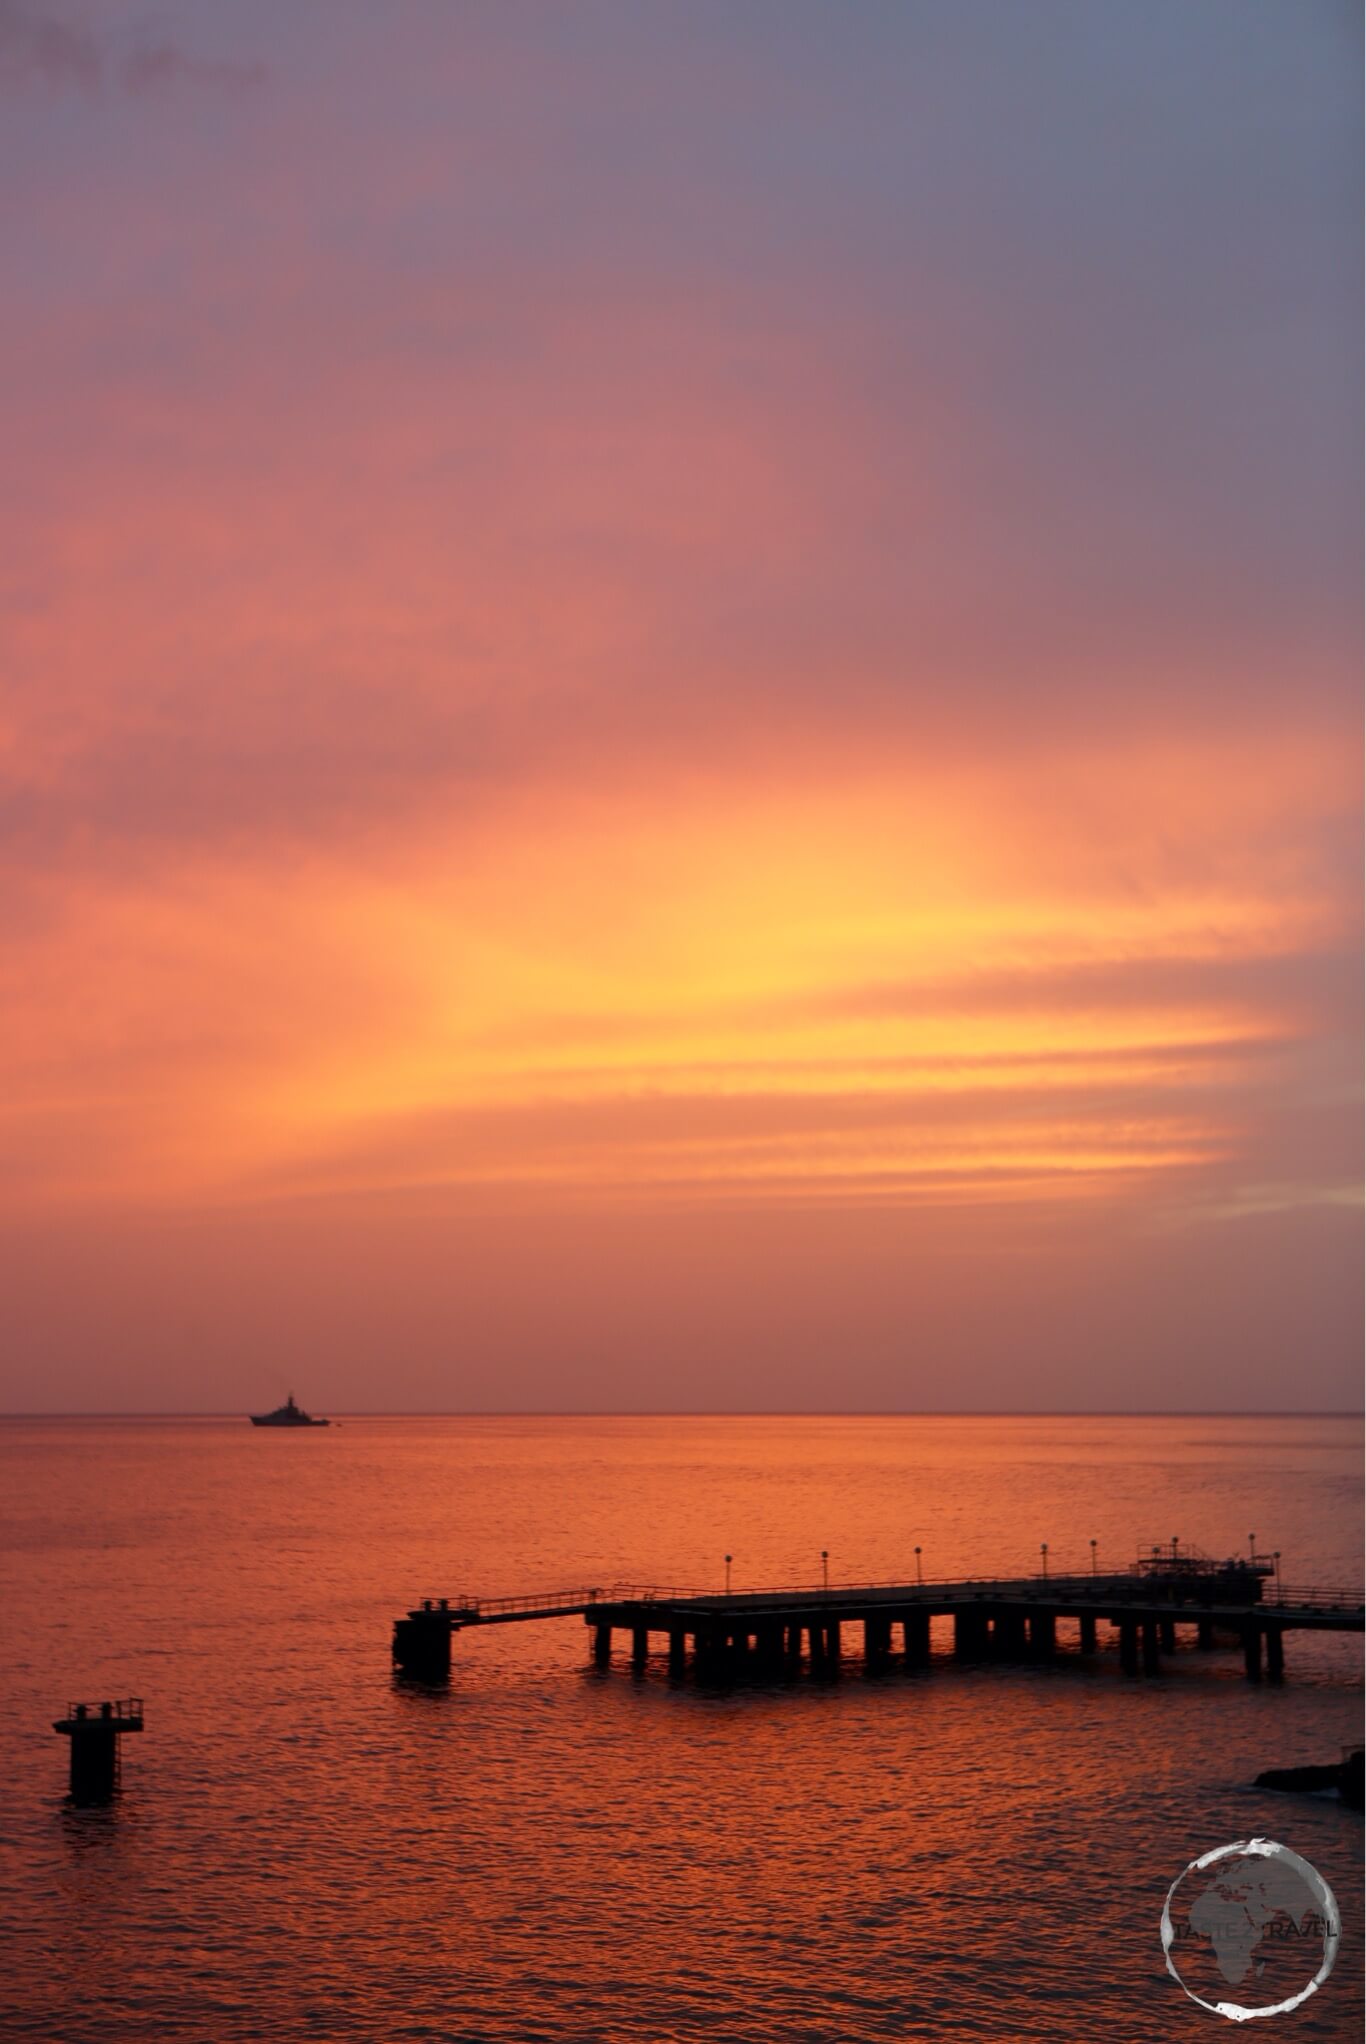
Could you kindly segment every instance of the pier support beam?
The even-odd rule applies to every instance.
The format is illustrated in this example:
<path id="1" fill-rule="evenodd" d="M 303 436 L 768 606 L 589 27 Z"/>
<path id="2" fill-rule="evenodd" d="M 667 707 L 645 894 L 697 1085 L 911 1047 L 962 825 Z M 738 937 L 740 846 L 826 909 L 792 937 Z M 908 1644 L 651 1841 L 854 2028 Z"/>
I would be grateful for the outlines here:
<path id="1" fill-rule="evenodd" d="M 670 1673 L 676 1675 L 683 1673 L 686 1663 L 686 1633 L 678 1627 L 671 1627 L 668 1637 L 668 1664 Z"/>
<path id="2" fill-rule="evenodd" d="M 907 1614 L 903 1622 L 903 1641 L 905 1657 L 908 1663 L 922 1663 L 928 1660 L 930 1649 L 930 1618 L 928 1612 L 918 1611 Z"/>
<path id="3" fill-rule="evenodd" d="M 593 1645 L 593 1657 L 595 1665 L 601 1668 L 609 1665 L 611 1656 L 612 1630 L 610 1626 L 599 1625 L 594 1628 Z"/>
<path id="4" fill-rule="evenodd" d="M 1209 1617 L 1202 1617 L 1198 1620 L 1197 1635 L 1198 1647 L 1203 1650 L 1210 1650 L 1215 1646 L 1214 1631 L 1214 1620 Z"/>
<path id="5" fill-rule="evenodd" d="M 992 1633 L 993 1650 L 1000 1658 L 1019 1659 L 1025 1656 L 1028 1646 L 1026 1620 L 1023 1614 L 1014 1609 L 998 1612 L 993 1624 Z"/>
<path id="6" fill-rule="evenodd" d="M 724 1634 L 713 1624 L 699 1625 L 694 1635 L 694 1649 L 695 1665 L 704 1676 L 714 1680 L 719 1676 L 724 1659 Z"/>
<path id="7" fill-rule="evenodd" d="M 841 1657 L 841 1624 L 839 1618 L 831 1618 L 826 1625 L 826 1645 L 828 1659 L 833 1668 L 839 1664 Z"/>
<path id="8" fill-rule="evenodd" d="M 633 1667 L 637 1669 L 643 1668 L 647 1662 L 649 1649 L 649 1631 L 643 1627 L 634 1627 L 632 1631 L 632 1647 L 631 1662 Z"/>
<path id="9" fill-rule="evenodd" d="M 1087 1656 L 1095 1654 L 1097 1647 L 1097 1621 L 1094 1614 L 1085 1613 L 1080 1616 L 1079 1650 L 1081 1654 Z"/>
<path id="10" fill-rule="evenodd" d="M 1268 1624 L 1265 1629 L 1267 1676 L 1275 1682 L 1284 1679 L 1284 1660 L 1283 1627 L 1278 1624 Z"/>
<path id="11" fill-rule="evenodd" d="M 424 1611 L 394 1621 L 392 1659 L 401 1673 L 416 1680 L 431 1683 L 445 1683 L 450 1677 L 452 1627 L 447 1619 L 435 1613 Z"/>
<path id="12" fill-rule="evenodd" d="M 786 1627 L 785 1650 L 788 1661 L 795 1665 L 800 1663 L 802 1657 L 803 1637 L 803 1629 L 800 1623 L 793 1622 Z"/>
<path id="13" fill-rule="evenodd" d="M 1120 1621 L 1120 1641 L 1121 1665 L 1125 1675 L 1137 1675 L 1139 1669 L 1138 1652 L 1138 1628 L 1135 1621 L 1125 1619 Z"/>
<path id="14" fill-rule="evenodd" d="M 1056 1648 L 1056 1619 L 1053 1611 L 1032 1613 L 1029 1620 L 1030 1645 L 1032 1657 L 1042 1659 L 1052 1658 Z"/>
<path id="15" fill-rule="evenodd" d="M 870 1666 L 882 1663 L 890 1651 L 891 1643 L 891 1620 L 881 1615 L 868 1616 L 864 1621 L 864 1639 L 865 1661 Z"/>
<path id="16" fill-rule="evenodd" d="M 954 1648 L 956 1656 L 961 1659 L 979 1658 L 984 1651 L 987 1641 L 987 1621 L 978 1609 L 962 1608 L 954 1613 Z"/>
<path id="17" fill-rule="evenodd" d="M 758 1627 L 756 1638 L 756 1650 L 758 1659 L 766 1670 L 771 1673 L 780 1669 L 784 1658 L 784 1628 L 781 1621 L 766 1621 Z"/>
<path id="18" fill-rule="evenodd" d="M 1175 1621 L 1169 1618 L 1159 1620 L 1159 1639 L 1162 1652 L 1171 1653 L 1175 1651 L 1176 1644 L 1175 1627 Z"/>
<path id="19" fill-rule="evenodd" d="M 1161 1672 L 1159 1621 L 1147 1619 L 1141 1624 L 1143 1665 L 1145 1674 L 1157 1674 Z"/>
<path id="20" fill-rule="evenodd" d="M 1243 1628 L 1243 1642 L 1246 1674 L 1249 1681 L 1258 1682 L 1262 1679 L 1262 1628 L 1257 1620 L 1247 1620 Z"/>

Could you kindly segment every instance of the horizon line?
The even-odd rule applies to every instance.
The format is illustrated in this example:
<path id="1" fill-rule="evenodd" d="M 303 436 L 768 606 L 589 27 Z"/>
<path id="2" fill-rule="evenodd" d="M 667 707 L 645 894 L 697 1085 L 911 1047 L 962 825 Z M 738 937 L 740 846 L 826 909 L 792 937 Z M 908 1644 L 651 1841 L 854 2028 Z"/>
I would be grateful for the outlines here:
<path id="1" fill-rule="evenodd" d="M 881 1407 L 859 1408 L 642 1408 L 614 1407 L 510 1409 L 506 1408 L 364 1407 L 337 1409 L 339 1418 L 569 1419 L 590 1418 L 708 1419 L 1017 1418 L 1253 1418 L 1333 1418 L 1366 1420 L 1366 1408 L 1109 1408 L 1079 1407 L 1045 1408 L 923 1408 Z M 56 1410 L 18 1409 L 0 1412 L 0 1422 L 18 1419 L 82 1420 L 87 1419 L 238 1419 L 251 1416 L 245 1408 L 179 1409 L 103 1409 Z"/>

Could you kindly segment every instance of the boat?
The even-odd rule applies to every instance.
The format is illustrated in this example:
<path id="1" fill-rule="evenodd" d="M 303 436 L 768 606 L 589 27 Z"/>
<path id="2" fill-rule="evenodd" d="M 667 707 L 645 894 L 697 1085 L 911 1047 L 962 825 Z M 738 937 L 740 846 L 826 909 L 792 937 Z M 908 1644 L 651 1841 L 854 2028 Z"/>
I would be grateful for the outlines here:
<path id="1" fill-rule="evenodd" d="M 331 1423 L 327 1418 L 313 1418 L 298 1406 L 291 1391 L 286 1404 L 267 1414 L 249 1416 L 254 1427 L 325 1427 Z"/>

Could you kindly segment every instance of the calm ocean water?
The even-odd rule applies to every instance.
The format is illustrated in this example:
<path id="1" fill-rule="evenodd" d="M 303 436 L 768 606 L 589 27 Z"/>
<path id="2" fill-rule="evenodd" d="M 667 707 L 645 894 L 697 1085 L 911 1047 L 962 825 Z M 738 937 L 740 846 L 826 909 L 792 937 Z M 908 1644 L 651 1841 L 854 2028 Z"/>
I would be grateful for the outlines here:
<path id="1" fill-rule="evenodd" d="M 1285 1688 L 1248 1686 L 1235 1653 L 1179 1653 L 1160 1680 L 1125 1680 L 1113 1655 L 1037 1668 L 935 1666 L 868 1677 L 854 1658 L 838 1680 L 710 1693 L 651 1668 L 592 1671 L 581 1619 L 460 1637 L 448 1694 L 407 1691 L 390 1676 L 390 1621 L 421 1594 L 508 1592 L 614 1580 L 719 1586 L 728 1549 L 736 1586 L 816 1579 L 826 1546 L 833 1580 L 904 1578 L 920 1543 L 927 1575 L 1033 1570 L 1045 1539 L 1053 1568 L 1127 1563 L 1140 1543 L 1179 1534 L 1215 1553 L 1279 1547 L 1286 1582 L 1359 1583 L 1361 1428 L 1335 1419 L 357 1418 L 324 1432 L 269 1435 L 236 1420 L 0 1422 L 0 1745 L 0 2035 L 60 2044 L 157 2040 L 581 2040 L 1102 2039 L 1124 2044 L 1221 2032 L 1165 1975 L 1158 1924 L 1166 1886 L 1199 1851 L 1257 1832 L 1285 1841 L 1328 1876 L 1344 1909 L 1343 1953 L 1327 1987 L 1283 2026 L 1302 2040 L 1362 2035 L 1361 1820 L 1333 1803 L 1254 1790 L 1261 1767 L 1332 1757 L 1361 1727 L 1360 1641 L 1290 1637 Z M 104 1813 L 65 1807 L 65 1744 L 49 1728 L 70 1696 L 143 1695 L 148 1730 L 128 1743 L 122 1802 Z"/>

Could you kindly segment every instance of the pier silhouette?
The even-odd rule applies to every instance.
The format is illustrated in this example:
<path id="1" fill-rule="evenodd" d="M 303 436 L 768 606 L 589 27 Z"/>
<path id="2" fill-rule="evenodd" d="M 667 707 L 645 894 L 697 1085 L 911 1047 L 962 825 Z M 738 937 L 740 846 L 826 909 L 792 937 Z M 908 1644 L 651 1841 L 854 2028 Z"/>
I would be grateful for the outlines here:
<path id="1" fill-rule="evenodd" d="M 626 1636 L 632 1666 L 643 1669 L 658 1645 L 674 1675 L 690 1666 L 714 1681 L 808 1667 L 829 1673 L 838 1668 L 856 1628 L 866 1666 L 930 1661 L 932 1621 L 951 1621 L 954 1657 L 965 1662 L 993 1658 L 1047 1661 L 1060 1649 L 1059 1627 L 1075 1628 L 1075 1648 L 1086 1657 L 1102 1651 L 1101 1626 L 1107 1627 L 1126 1675 L 1156 1675 L 1183 1629 L 1201 1649 L 1213 1648 L 1220 1633 L 1241 1648 L 1248 1680 L 1283 1678 L 1287 1632 L 1362 1632 L 1366 1611 L 1360 1590 L 1282 1586 L 1275 1557 L 1259 1554 L 1219 1563 L 1175 1543 L 1144 1555 L 1123 1572 L 1050 1575 L 1045 1571 L 1030 1576 L 848 1585 L 714 1591 L 613 1586 L 506 1597 L 427 1598 L 395 1622 L 392 1652 L 399 1671 L 422 1681 L 449 1679 L 454 1635 L 469 1628 L 581 1617 L 589 1628 L 594 1662 L 609 1666 L 617 1633 Z"/>

